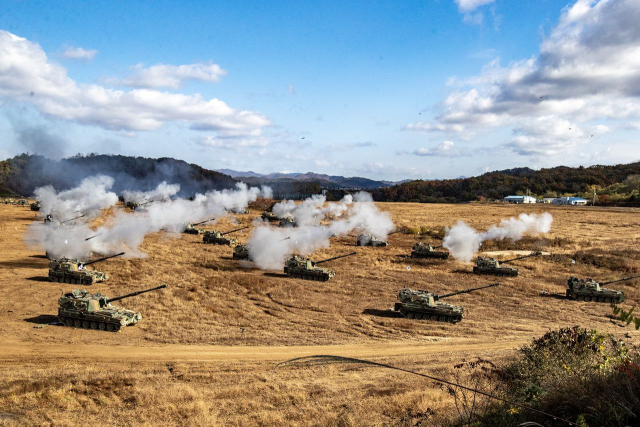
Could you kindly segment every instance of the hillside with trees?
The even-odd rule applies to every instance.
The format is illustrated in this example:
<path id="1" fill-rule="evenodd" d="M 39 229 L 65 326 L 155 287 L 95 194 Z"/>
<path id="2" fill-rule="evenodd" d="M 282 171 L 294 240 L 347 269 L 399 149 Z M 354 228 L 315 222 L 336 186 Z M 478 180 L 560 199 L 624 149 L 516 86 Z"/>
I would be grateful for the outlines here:
<path id="1" fill-rule="evenodd" d="M 401 202 L 451 203 L 490 200 L 500 200 L 509 195 L 524 195 L 529 194 L 538 198 L 547 197 L 578 196 L 591 199 L 595 187 L 600 203 L 640 204 L 640 162 L 623 165 L 580 167 L 574 168 L 562 166 L 537 171 L 527 168 L 520 168 L 491 172 L 475 177 L 458 179 L 426 181 L 416 180 L 390 187 L 377 189 L 372 193 L 376 201 Z"/>

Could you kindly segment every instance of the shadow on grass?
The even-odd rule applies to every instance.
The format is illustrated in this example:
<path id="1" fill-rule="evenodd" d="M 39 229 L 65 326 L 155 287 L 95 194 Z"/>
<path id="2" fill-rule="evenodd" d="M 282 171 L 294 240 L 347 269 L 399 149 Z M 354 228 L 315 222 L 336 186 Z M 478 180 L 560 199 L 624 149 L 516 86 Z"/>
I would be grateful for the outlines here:
<path id="1" fill-rule="evenodd" d="M 285 275 L 287 274 L 281 273 L 268 272 L 263 274 L 265 275 L 263 276 L 278 278 L 288 278 L 289 276 Z"/>
<path id="2" fill-rule="evenodd" d="M 387 309 L 385 310 L 375 309 L 370 309 L 368 308 L 363 310 L 362 314 L 373 315 L 373 316 L 389 318 L 402 318 L 403 316 L 398 312 L 391 310 Z"/>
<path id="3" fill-rule="evenodd" d="M 31 260 L 12 260 L 10 261 L 4 261 L 0 262 L 0 267 L 15 268 L 35 268 L 33 269 L 42 268 L 48 268 L 48 263 L 39 262 Z"/>
<path id="4" fill-rule="evenodd" d="M 29 318 L 24 319 L 25 322 L 32 323 L 40 325 L 57 325 L 62 326 L 57 317 L 57 316 L 45 314 L 42 314 L 37 316 Z"/>
<path id="5" fill-rule="evenodd" d="M 35 277 L 30 277 L 25 280 L 40 282 L 50 282 L 49 278 L 46 276 L 33 276 Z"/>

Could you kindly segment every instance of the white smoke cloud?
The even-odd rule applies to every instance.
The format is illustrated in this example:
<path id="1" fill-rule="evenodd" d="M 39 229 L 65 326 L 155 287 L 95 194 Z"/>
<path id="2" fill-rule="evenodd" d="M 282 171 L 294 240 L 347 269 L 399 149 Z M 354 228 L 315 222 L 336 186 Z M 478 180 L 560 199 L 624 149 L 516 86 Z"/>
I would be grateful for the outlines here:
<path id="1" fill-rule="evenodd" d="M 126 190 L 122 192 L 125 202 L 133 202 L 140 203 L 150 201 L 166 200 L 178 193 L 180 190 L 180 184 L 168 184 L 165 180 L 154 189 L 147 192 Z"/>
<path id="2" fill-rule="evenodd" d="M 114 182 L 113 178 L 103 175 L 89 177 L 84 179 L 78 187 L 66 191 L 58 192 L 51 186 L 40 187 L 34 190 L 34 195 L 42 204 L 40 212 L 43 216 L 49 214 L 59 221 L 65 221 L 83 215 L 88 219 L 99 216 L 102 210 L 117 204 L 118 198 L 116 194 L 108 190 L 113 186 Z"/>
<path id="3" fill-rule="evenodd" d="M 502 220 L 499 225 L 493 225 L 485 233 L 479 233 L 464 222 L 460 221 L 448 230 L 443 241 L 443 246 L 449 250 L 454 258 L 467 262 L 471 261 L 472 257 L 479 249 L 483 241 L 494 239 L 502 240 L 505 239 L 510 239 L 514 241 L 521 239 L 525 233 L 541 234 L 549 232 L 553 221 L 552 215 L 548 213 L 544 213 L 540 215 L 523 213 L 517 218 L 514 217 Z"/>
<path id="4" fill-rule="evenodd" d="M 273 211 L 278 215 L 291 215 L 299 226 L 291 228 L 273 228 L 264 223 L 258 222 L 248 242 L 250 259 L 261 269 L 270 270 L 276 270 L 282 268 L 286 259 L 294 253 L 302 255 L 309 255 L 321 248 L 327 248 L 330 244 L 330 237 L 346 235 L 355 230 L 364 233 L 375 235 L 378 239 L 385 240 L 389 232 L 393 230 L 394 226 L 389 213 L 380 211 L 374 203 L 370 193 L 360 192 L 354 196 L 348 195 L 338 203 L 332 203 L 324 207 L 325 200 L 324 196 L 314 196 L 297 205 L 293 202 L 287 201 L 277 204 Z M 320 225 L 320 220 L 329 214 L 346 218 L 333 221 L 327 226 Z"/>

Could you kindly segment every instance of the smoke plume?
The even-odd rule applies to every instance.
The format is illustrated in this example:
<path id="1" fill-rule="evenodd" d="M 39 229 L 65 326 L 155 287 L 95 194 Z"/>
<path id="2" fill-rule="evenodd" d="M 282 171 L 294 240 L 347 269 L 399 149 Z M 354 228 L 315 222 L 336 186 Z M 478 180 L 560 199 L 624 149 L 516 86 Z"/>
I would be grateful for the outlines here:
<path id="1" fill-rule="evenodd" d="M 162 181 L 155 189 L 146 192 L 126 190 L 122 192 L 125 202 L 129 202 L 142 203 L 148 201 L 166 200 L 175 195 L 180 191 L 180 184 L 169 184 L 165 181 Z"/>
<path id="2" fill-rule="evenodd" d="M 540 215 L 523 213 L 517 218 L 514 217 L 502 220 L 499 225 L 493 225 L 486 232 L 480 233 L 475 230 L 461 220 L 447 231 L 443 241 L 443 246 L 449 250 L 454 258 L 467 262 L 471 261 L 472 257 L 479 249 L 483 241 L 494 239 L 502 240 L 505 239 L 510 239 L 514 241 L 521 239 L 525 233 L 540 234 L 549 232 L 553 221 L 552 215 L 548 213 L 544 213 Z"/>

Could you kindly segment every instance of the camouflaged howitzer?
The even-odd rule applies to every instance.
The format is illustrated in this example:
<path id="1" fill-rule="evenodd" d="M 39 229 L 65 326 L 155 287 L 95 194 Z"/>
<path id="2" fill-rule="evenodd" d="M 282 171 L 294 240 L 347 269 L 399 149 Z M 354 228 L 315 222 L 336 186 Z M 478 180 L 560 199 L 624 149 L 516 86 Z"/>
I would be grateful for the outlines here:
<path id="1" fill-rule="evenodd" d="M 232 258 L 236 260 L 249 260 L 249 249 L 247 244 L 239 244 L 234 247 Z"/>
<path id="2" fill-rule="evenodd" d="M 20 206 L 28 206 L 29 204 L 28 200 L 24 199 L 18 199 L 20 200 L 16 201 L 15 205 Z"/>
<path id="3" fill-rule="evenodd" d="M 51 259 L 49 265 L 49 273 L 48 277 L 50 281 L 55 282 L 75 284 L 90 285 L 108 280 L 109 276 L 105 273 L 87 269 L 85 266 L 123 255 L 124 252 L 118 254 L 105 257 L 86 263 L 77 260 L 73 260 L 65 258 L 59 259 Z"/>
<path id="4" fill-rule="evenodd" d="M 262 213 L 261 218 L 270 222 L 274 222 L 279 221 L 279 218 L 275 214 L 271 212 L 266 211 Z"/>
<path id="5" fill-rule="evenodd" d="M 111 305 L 111 302 L 135 296 L 167 287 L 167 285 L 162 285 L 157 287 L 136 292 L 113 298 L 109 298 L 98 293 L 91 294 L 84 290 L 75 290 L 63 294 L 59 299 L 58 318 L 61 323 L 67 326 L 88 329 L 106 330 L 116 332 L 123 327 L 136 324 L 142 317 L 140 313 L 135 311 L 127 310 Z"/>
<path id="6" fill-rule="evenodd" d="M 485 258 L 478 256 L 476 260 L 476 264 L 473 268 L 473 274 L 485 274 L 505 276 L 517 277 L 519 270 L 516 268 L 504 267 L 500 264 L 503 264 L 522 259 L 541 255 L 541 252 L 533 252 L 533 253 L 501 262 L 493 258 Z"/>
<path id="7" fill-rule="evenodd" d="M 357 239 L 356 244 L 360 246 L 385 247 L 389 245 L 387 241 L 378 240 L 375 235 L 371 234 L 360 234 Z"/>
<path id="8" fill-rule="evenodd" d="M 153 202 L 153 200 L 149 200 L 147 201 L 139 202 L 131 201 L 127 201 L 125 205 L 128 209 L 129 208 L 134 211 L 144 211 L 144 206 Z"/>
<path id="9" fill-rule="evenodd" d="M 416 291 L 406 288 L 401 290 L 398 295 L 399 302 L 394 303 L 394 311 L 398 312 L 409 319 L 428 320 L 453 323 L 457 323 L 463 319 L 464 308 L 460 306 L 455 306 L 450 304 L 438 302 L 441 299 L 460 294 L 473 292 L 482 289 L 498 286 L 498 282 L 481 287 L 468 289 L 443 295 L 436 295 L 426 290 L 420 290 Z"/>
<path id="10" fill-rule="evenodd" d="M 348 254 L 338 256 L 315 262 L 310 260 L 309 258 L 305 258 L 295 255 L 286 261 L 284 269 L 284 272 L 287 276 L 306 280 L 327 281 L 335 276 L 335 272 L 333 270 L 319 267 L 316 266 L 322 263 L 357 254 L 357 252 L 353 252 Z"/>
<path id="11" fill-rule="evenodd" d="M 448 259 L 449 255 L 449 252 L 436 250 L 443 246 L 433 246 L 429 244 L 418 242 L 413 246 L 411 254 L 411 258 L 431 258 Z"/>
<path id="12" fill-rule="evenodd" d="M 31 211 L 40 211 L 41 207 L 41 203 L 39 200 L 30 204 L 30 207 Z"/>
<path id="13" fill-rule="evenodd" d="M 11 198 L 7 198 L 5 199 L 4 200 L 4 204 L 13 204 L 15 203 L 15 199 Z"/>
<path id="14" fill-rule="evenodd" d="M 279 220 L 279 226 L 282 227 L 293 227 L 296 225 L 294 219 L 291 217 L 286 217 Z"/>
<path id="15" fill-rule="evenodd" d="M 584 279 L 579 279 L 575 277 L 570 277 L 567 284 L 566 297 L 573 300 L 613 303 L 622 303 L 625 299 L 625 294 L 621 291 L 605 288 L 602 286 L 605 285 L 640 278 L 640 276 L 633 276 L 626 278 L 610 281 L 600 283 L 590 278 Z"/>
<path id="16" fill-rule="evenodd" d="M 249 228 L 249 226 L 246 226 L 223 233 L 219 231 L 207 231 L 204 233 L 203 242 L 206 244 L 227 245 L 236 244 L 237 240 L 233 238 L 227 238 L 223 236 L 232 233 Z"/>
<path id="17" fill-rule="evenodd" d="M 184 227 L 183 233 L 189 234 L 193 234 L 197 235 L 202 234 L 206 231 L 205 230 L 200 228 L 196 228 L 195 226 L 203 224 L 216 218 L 212 218 L 194 224 L 188 223 L 185 224 L 185 229 Z"/>

